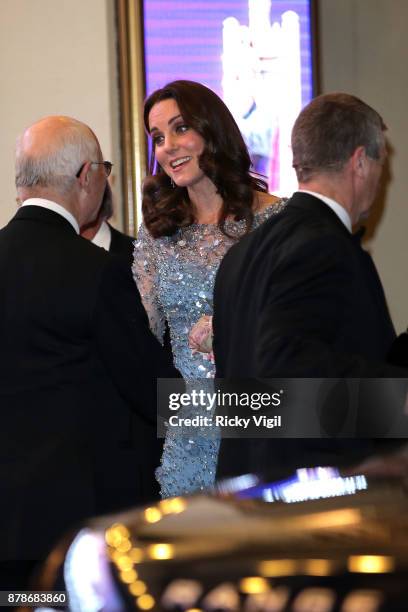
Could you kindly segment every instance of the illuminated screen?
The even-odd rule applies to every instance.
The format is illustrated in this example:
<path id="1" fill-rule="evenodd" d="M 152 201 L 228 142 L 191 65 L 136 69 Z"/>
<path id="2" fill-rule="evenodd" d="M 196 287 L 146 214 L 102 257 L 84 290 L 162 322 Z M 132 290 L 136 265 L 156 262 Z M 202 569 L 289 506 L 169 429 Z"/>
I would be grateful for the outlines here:
<path id="1" fill-rule="evenodd" d="M 313 95 L 312 50 L 310 0 L 171 0 L 144 0 L 144 15 L 146 84 L 147 95 L 176 78 L 198 81 L 209 87 L 222 97 L 236 119 L 250 151 L 254 171 L 267 177 L 270 190 L 281 195 L 290 195 L 296 187 L 295 175 L 291 165 L 290 133 L 294 121 L 302 107 L 310 101 Z"/>

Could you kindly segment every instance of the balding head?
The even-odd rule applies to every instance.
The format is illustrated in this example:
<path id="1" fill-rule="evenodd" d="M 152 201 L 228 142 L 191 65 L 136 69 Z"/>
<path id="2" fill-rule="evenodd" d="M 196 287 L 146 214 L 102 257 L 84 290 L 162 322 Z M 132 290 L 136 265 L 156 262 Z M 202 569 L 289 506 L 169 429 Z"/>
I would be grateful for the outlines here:
<path id="1" fill-rule="evenodd" d="M 66 194 L 75 182 L 76 174 L 83 163 L 88 160 L 100 161 L 101 157 L 99 143 L 90 128 L 84 124 L 72 118 L 60 116 L 51 116 L 43 119 L 30 126 L 17 141 L 16 156 L 16 187 L 53 187 Z"/>
<path id="2" fill-rule="evenodd" d="M 61 116 L 49 116 L 28 127 L 17 141 L 16 152 L 16 185 L 19 198 L 23 201 L 28 198 L 37 197 L 49 199 L 57 202 L 72 212 L 80 224 L 93 220 L 98 212 L 106 182 L 106 176 L 103 166 L 92 163 L 102 161 L 102 153 L 96 136 L 88 126 L 72 118 Z"/>

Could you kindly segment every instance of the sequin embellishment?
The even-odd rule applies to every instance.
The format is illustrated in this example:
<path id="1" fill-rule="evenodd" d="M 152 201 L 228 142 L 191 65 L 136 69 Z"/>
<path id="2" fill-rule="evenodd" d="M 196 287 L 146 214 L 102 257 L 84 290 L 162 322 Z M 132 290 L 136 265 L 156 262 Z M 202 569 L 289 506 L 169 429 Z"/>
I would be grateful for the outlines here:
<path id="1" fill-rule="evenodd" d="M 203 385 L 212 385 L 211 379 L 214 375 L 214 364 L 201 354 L 192 355 L 188 342 L 188 332 L 201 316 L 212 314 L 212 299 L 215 276 L 220 263 L 227 250 L 245 233 L 245 221 L 227 221 L 226 228 L 232 238 L 224 235 L 216 225 L 193 224 L 185 228 L 180 228 L 173 236 L 153 239 L 142 224 L 135 244 L 133 274 L 149 318 L 151 329 L 158 339 L 162 342 L 166 319 L 169 326 L 175 365 L 187 382 L 204 378 Z M 207 489 L 214 484 L 219 443 L 219 436 L 216 430 L 209 436 L 200 435 L 199 429 L 193 437 L 170 431 L 166 438 L 160 467 L 156 469 L 156 477 L 161 486 L 162 497 L 186 494 Z M 254 215 L 253 230 L 272 215 L 281 212 L 286 204 L 285 199 Z"/>

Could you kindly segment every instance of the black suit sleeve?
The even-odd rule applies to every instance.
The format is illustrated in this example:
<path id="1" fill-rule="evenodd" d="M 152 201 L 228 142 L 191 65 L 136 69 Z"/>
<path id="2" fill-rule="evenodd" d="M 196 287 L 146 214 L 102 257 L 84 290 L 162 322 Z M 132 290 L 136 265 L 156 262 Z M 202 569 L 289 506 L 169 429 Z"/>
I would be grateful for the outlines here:
<path id="1" fill-rule="evenodd" d="M 271 263 L 264 305 L 258 323 L 257 369 L 266 377 L 272 372 L 274 376 L 311 377 L 398 377 L 406 373 L 379 362 L 371 361 L 357 354 L 343 353 L 334 347 L 341 331 L 341 326 L 346 312 L 352 316 L 358 296 L 354 295 L 350 283 L 353 276 L 352 266 L 356 264 L 345 251 L 343 243 L 331 235 L 312 240 L 288 251 Z"/>
<path id="2" fill-rule="evenodd" d="M 107 264 L 101 284 L 94 315 L 94 323 L 96 342 L 103 362 L 110 373 L 120 392 L 127 400 L 136 412 L 151 422 L 156 422 L 156 378 L 171 378 L 180 377 L 179 372 L 173 366 L 169 354 L 159 343 L 149 329 L 148 320 L 139 293 L 131 275 L 130 267 L 123 264 L 119 257 L 111 256 Z"/>

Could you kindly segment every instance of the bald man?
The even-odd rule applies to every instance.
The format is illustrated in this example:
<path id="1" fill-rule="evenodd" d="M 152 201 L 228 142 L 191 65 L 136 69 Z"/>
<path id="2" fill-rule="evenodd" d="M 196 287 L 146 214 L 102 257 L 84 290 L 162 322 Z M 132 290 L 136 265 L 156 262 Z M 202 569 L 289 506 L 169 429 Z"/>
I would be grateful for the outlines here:
<path id="1" fill-rule="evenodd" d="M 86 125 L 68 117 L 48 117 L 29 127 L 18 141 L 16 155 L 16 187 L 22 205 L 16 215 L 0 233 L 0 483 L 2 494 L 0 517 L 0 560 L 40 560 L 59 535 L 76 521 L 95 514 L 113 511 L 144 501 L 151 493 L 154 466 L 146 459 L 150 444 L 155 443 L 156 402 L 155 398 L 156 378 L 178 376 L 168 357 L 149 330 L 146 316 L 128 266 L 123 261 L 79 236 L 79 228 L 93 221 L 99 210 L 111 164 L 103 159 L 97 138 Z M 145 429 L 145 448 L 128 448 L 128 416 L 131 410 Z"/>

